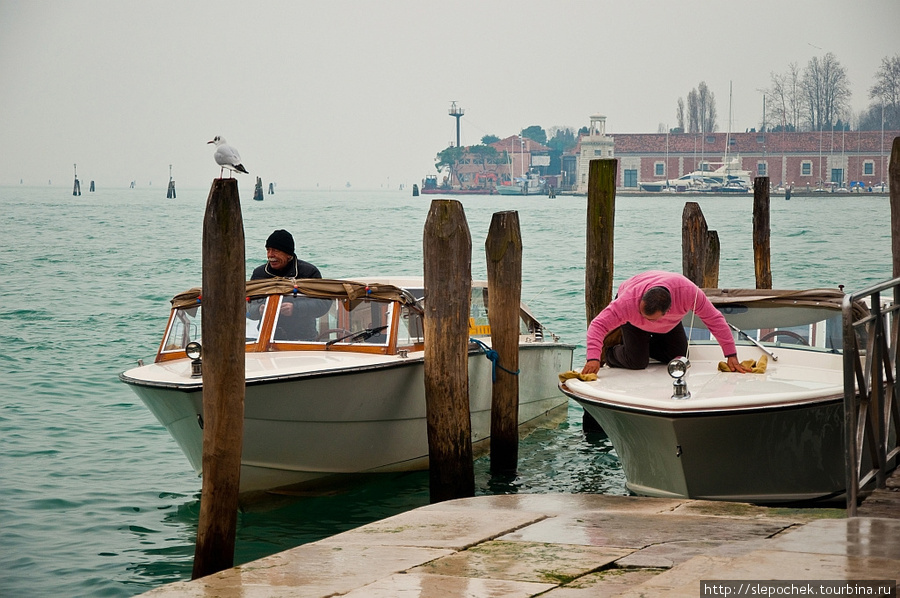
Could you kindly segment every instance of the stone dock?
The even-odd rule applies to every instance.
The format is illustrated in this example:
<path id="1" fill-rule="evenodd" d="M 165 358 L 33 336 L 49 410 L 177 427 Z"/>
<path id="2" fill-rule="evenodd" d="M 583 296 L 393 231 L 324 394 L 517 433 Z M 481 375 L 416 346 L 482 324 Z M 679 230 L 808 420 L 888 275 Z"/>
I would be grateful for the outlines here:
<path id="1" fill-rule="evenodd" d="M 887 489 L 861 505 L 858 517 L 847 519 L 843 509 L 803 509 L 769 508 L 741 503 L 599 495 L 548 494 L 487 496 L 455 500 L 426 506 L 196 580 L 166 585 L 143 595 L 150 597 L 350 597 L 385 598 L 406 597 L 603 598 L 609 596 L 701 596 L 702 580 L 897 580 L 900 575 L 900 491 L 896 475 Z"/>

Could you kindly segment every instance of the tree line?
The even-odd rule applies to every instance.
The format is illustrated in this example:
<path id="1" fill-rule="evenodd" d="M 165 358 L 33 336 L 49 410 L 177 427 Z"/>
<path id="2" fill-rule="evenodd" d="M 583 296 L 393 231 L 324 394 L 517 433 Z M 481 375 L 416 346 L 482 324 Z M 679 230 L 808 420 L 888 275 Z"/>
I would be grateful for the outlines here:
<path id="1" fill-rule="evenodd" d="M 852 122 L 858 130 L 900 129 L 900 54 L 883 58 L 875 76 L 875 83 L 868 91 L 870 106 L 858 114 L 851 114 L 850 103 L 852 94 L 846 69 L 830 51 L 821 57 L 813 57 L 802 70 L 796 62 L 789 63 L 786 71 L 779 73 L 771 72 L 769 88 L 763 89 L 766 105 L 760 131 L 815 131 L 833 129 L 849 129 Z M 704 81 L 687 94 L 687 102 L 682 98 L 678 99 L 676 109 L 677 127 L 670 131 L 692 133 L 715 132 L 718 128 L 715 96 L 708 88 Z M 660 131 L 665 132 L 665 126 L 661 125 Z"/>

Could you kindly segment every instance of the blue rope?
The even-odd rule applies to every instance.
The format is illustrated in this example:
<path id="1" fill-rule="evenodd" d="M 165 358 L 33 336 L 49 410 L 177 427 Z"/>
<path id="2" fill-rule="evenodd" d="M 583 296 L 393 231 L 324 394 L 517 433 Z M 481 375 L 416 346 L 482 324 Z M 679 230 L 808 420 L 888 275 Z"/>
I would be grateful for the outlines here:
<path id="1" fill-rule="evenodd" d="M 477 345 L 478 347 L 492 363 L 492 382 L 496 382 L 496 367 L 512 375 L 518 376 L 520 369 L 514 372 L 507 369 L 499 364 L 499 356 L 497 352 L 489 347 L 480 340 L 470 337 L 469 342 Z"/>

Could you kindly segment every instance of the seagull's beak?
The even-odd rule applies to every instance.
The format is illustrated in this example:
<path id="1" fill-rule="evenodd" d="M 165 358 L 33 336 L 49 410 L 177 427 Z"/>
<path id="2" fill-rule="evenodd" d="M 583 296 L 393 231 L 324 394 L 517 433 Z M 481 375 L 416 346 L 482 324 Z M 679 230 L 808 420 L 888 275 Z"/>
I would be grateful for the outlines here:
<path id="1" fill-rule="evenodd" d="M 214 140 L 210 140 L 212 141 L 208 141 L 207 144 L 211 144 L 215 142 Z"/>

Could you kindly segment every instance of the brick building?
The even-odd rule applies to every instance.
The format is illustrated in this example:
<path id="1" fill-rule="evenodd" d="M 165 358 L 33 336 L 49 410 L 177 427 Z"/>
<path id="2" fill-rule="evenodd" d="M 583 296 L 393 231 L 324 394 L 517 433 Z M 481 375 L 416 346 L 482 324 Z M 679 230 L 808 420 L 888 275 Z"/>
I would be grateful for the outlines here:
<path id="1" fill-rule="evenodd" d="M 724 162 L 726 145 L 729 160 L 740 159 L 740 167 L 755 176 L 768 176 L 773 186 L 792 185 L 796 188 L 829 186 L 846 187 L 855 182 L 874 187 L 888 180 L 887 171 L 893 139 L 900 131 L 824 131 L 820 132 L 725 133 L 689 134 L 615 134 L 610 137 L 614 139 L 615 155 L 619 162 L 617 187 L 637 188 L 639 182 L 673 179 L 696 170 L 714 170 Z M 584 157 L 579 153 L 579 171 Z"/>

